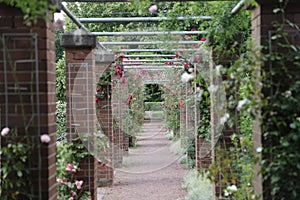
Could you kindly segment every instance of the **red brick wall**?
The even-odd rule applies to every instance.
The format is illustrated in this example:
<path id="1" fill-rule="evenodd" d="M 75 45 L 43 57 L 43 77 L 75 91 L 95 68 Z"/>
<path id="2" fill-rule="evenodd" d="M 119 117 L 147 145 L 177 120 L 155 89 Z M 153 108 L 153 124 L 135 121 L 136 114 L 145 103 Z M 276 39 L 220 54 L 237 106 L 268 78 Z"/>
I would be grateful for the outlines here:
<path id="1" fill-rule="evenodd" d="M 55 112 L 56 108 L 55 81 L 55 35 L 54 35 L 51 22 L 47 22 L 40 20 L 32 26 L 26 26 L 23 22 L 23 16 L 20 10 L 0 4 L 0 31 L 1 41 L 4 37 L 5 43 L 5 47 L 0 41 L 0 104 L 1 128 L 7 126 L 12 129 L 17 129 L 20 135 L 25 135 L 26 127 L 31 138 L 35 141 L 31 144 L 35 146 L 34 154 L 31 159 L 32 164 L 36 169 L 30 169 L 31 182 L 33 183 L 35 199 L 47 199 L 52 200 L 56 199 L 56 123 Z M 48 134 L 51 138 L 50 144 L 40 144 L 40 134 Z M 5 58 L 7 72 L 5 76 L 4 70 Z M 5 93 L 7 95 L 8 105 L 5 101 Z M 3 56 L 3 51 L 6 51 L 6 57 Z M 22 106 L 25 112 L 22 115 Z M 37 60 L 30 62 L 30 59 Z M 6 86 L 4 80 L 6 80 Z"/>

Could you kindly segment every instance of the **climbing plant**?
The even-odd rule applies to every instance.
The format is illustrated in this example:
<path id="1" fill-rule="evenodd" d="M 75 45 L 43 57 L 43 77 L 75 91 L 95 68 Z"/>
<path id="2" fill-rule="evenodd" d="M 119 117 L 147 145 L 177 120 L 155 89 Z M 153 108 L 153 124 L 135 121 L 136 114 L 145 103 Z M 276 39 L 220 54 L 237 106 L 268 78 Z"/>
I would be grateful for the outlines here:
<path id="1" fill-rule="evenodd" d="M 49 17 L 48 12 L 49 11 L 53 12 L 57 6 L 50 4 L 48 0 L 0 0 L 0 3 L 4 3 L 10 6 L 13 6 L 20 9 L 24 14 L 24 21 L 29 25 L 32 23 L 37 23 L 39 17 L 41 17 L 45 19 L 51 19 L 51 17 Z"/>
<path id="2" fill-rule="evenodd" d="M 264 143 L 263 149 L 262 168 L 262 173 L 264 181 L 264 198 L 273 199 L 300 199 L 300 183 L 299 179 L 300 163 L 299 147 L 300 135 L 300 120 L 299 115 L 300 111 L 298 106 L 300 99 L 299 94 L 300 90 L 299 59 L 299 52 L 300 48 L 293 36 L 299 35 L 299 27 L 289 19 L 285 11 L 288 6 L 292 6 L 289 1 L 279 1 L 273 11 L 278 20 L 274 20 L 273 25 L 273 34 L 271 35 L 269 47 L 273 47 L 265 53 L 266 58 L 263 91 L 266 98 L 266 102 L 263 106 L 264 113 L 262 117 L 262 135 Z"/>

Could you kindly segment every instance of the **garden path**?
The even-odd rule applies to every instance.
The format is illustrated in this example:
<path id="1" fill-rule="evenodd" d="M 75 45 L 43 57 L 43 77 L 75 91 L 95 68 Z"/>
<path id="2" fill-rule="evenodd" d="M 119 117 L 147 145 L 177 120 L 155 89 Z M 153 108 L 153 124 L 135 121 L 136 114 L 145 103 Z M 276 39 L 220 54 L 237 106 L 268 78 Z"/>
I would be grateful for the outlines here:
<path id="1" fill-rule="evenodd" d="M 163 122 L 158 120 L 154 121 L 146 121 L 140 134 L 138 134 L 138 139 L 136 148 L 130 149 L 128 155 L 124 157 L 123 166 L 120 168 L 116 169 L 116 174 L 113 186 L 104 188 L 99 188 L 98 195 L 100 195 L 102 200 L 183 200 L 187 192 L 181 186 L 184 175 L 188 172 L 187 168 L 179 163 L 179 156 L 171 152 L 170 147 L 175 146 L 174 142 L 168 140 L 164 134 L 165 130 L 163 130 Z"/>

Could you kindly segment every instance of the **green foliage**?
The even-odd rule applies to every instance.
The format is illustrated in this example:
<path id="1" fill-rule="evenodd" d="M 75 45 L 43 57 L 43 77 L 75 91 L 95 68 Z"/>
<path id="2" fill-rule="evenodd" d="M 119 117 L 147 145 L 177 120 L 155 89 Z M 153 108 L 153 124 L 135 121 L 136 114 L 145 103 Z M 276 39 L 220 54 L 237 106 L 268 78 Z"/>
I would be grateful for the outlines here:
<path id="1" fill-rule="evenodd" d="M 55 6 L 48 3 L 48 0 L 0 0 L 0 3 L 4 2 L 6 4 L 10 6 L 13 6 L 20 9 L 24 14 L 24 21 L 29 25 L 32 23 L 37 23 L 39 17 L 41 17 L 44 19 L 49 19 L 48 16 L 49 16 L 48 13 L 49 9 L 52 13 L 55 9 Z"/>
<path id="2" fill-rule="evenodd" d="M 58 138 L 61 137 L 65 136 L 67 134 L 66 115 L 66 107 L 67 103 L 64 101 L 57 101 L 56 104 L 56 133 Z"/>
<path id="3" fill-rule="evenodd" d="M 145 102 L 145 111 L 161 111 L 162 109 L 162 103 L 160 102 Z"/>
<path id="4" fill-rule="evenodd" d="M 66 101 L 66 66 L 65 55 L 63 55 L 62 58 L 57 61 L 56 66 L 56 99 L 59 101 Z"/>
<path id="5" fill-rule="evenodd" d="M 300 98 L 299 94 L 300 90 L 299 59 L 299 54 L 300 48 L 293 39 L 295 35 L 299 35 L 299 27 L 288 19 L 286 15 L 285 9 L 289 2 L 279 2 L 278 5 L 273 11 L 275 15 L 279 15 L 281 20 L 272 22 L 274 29 L 269 45 L 273 49 L 266 54 L 266 60 L 270 67 L 264 75 L 264 86 L 263 91 L 266 96 L 267 103 L 263 105 L 264 114 L 262 118 L 262 129 L 264 144 L 264 148 L 262 156 L 262 174 L 265 182 L 264 189 L 264 198 L 278 200 L 295 200 L 300 198 L 300 182 L 299 178 L 300 166 L 300 148 L 299 144 L 300 140 L 300 120 L 299 115 L 300 111 L 299 104 Z"/>
<path id="6" fill-rule="evenodd" d="M 185 200 L 212 200 L 213 198 L 213 186 L 212 184 L 205 173 L 199 173 L 199 172 L 195 170 L 191 170 L 184 178 L 184 182 L 182 186 L 182 187 L 187 189 L 188 191 L 188 193 L 186 197 L 185 196 Z"/>
<path id="7" fill-rule="evenodd" d="M 31 195 L 33 194 L 30 178 L 30 161 L 33 151 L 33 146 L 28 143 L 27 138 L 20 138 L 15 130 L 11 130 L 5 137 L 0 137 L 4 145 L 1 144 L 0 152 L 1 162 L 1 166 L 0 170 L 1 176 L 1 184 L 0 193 L 1 199 L 6 200 L 12 200 L 22 198 L 31 199 Z"/>
<path id="8" fill-rule="evenodd" d="M 163 91 L 161 89 L 158 84 L 149 84 L 145 85 L 145 90 L 144 88 L 145 94 L 145 102 L 162 102 L 163 100 L 162 95 Z"/>
<path id="9" fill-rule="evenodd" d="M 78 167 L 81 160 L 85 157 L 91 155 L 85 148 L 85 146 L 81 143 L 80 138 L 78 138 L 71 143 L 65 140 L 62 141 L 57 144 L 57 175 L 58 189 L 57 193 L 60 199 L 66 200 L 72 197 L 74 200 L 78 200 L 80 199 L 85 200 L 89 199 L 89 192 L 86 191 L 86 184 L 82 182 L 79 188 L 78 186 L 78 182 L 83 180 L 75 180 L 75 173 L 80 170 Z"/>
<path id="10" fill-rule="evenodd" d="M 61 47 L 60 43 L 60 39 L 61 35 L 65 32 L 64 31 L 63 29 L 56 29 L 55 32 L 55 50 L 56 62 L 57 62 L 61 59 L 63 58 L 64 54 L 64 49 L 65 48 Z"/>

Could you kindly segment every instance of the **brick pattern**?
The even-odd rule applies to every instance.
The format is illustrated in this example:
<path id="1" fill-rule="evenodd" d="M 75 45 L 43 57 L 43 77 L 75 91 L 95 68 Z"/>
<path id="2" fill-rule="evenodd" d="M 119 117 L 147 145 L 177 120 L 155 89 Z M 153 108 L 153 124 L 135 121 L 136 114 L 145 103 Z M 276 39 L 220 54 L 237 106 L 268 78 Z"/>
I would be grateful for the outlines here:
<path id="1" fill-rule="evenodd" d="M 66 94 L 67 98 L 67 115 L 68 139 L 70 141 L 79 136 L 87 137 L 89 141 L 94 141 L 94 133 L 96 129 L 97 121 L 96 114 L 95 93 L 96 89 L 94 72 L 95 70 L 93 51 L 93 47 L 83 47 L 79 46 L 75 47 L 69 46 L 66 49 L 66 64 L 67 90 Z M 97 199 L 97 160 L 92 156 L 87 156 L 82 159 L 79 165 L 80 171 L 75 174 L 75 177 L 79 180 L 84 180 L 84 184 L 83 188 L 91 193 L 91 199 Z M 97 150 L 95 146 L 88 145 L 88 142 L 83 142 L 84 145 L 90 148 L 88 150 L 97 154 Z"/>
<path id="2" fill-rule="evenodd" d="M 116 152 L 114 137 L 115 134 L 113 130 L 113 118 L 112 95 L 112 86 L 108 84 L 109 85 L 98 86 L 101 91 L 105 91 L 104 97 L 98 101 L 97 106 L 97 110 L 96 110 L 98 121 L 104 134 L 107 136 L 110 144 L 110 149 L 103 154 L 106 158 L 114 163 L 115 159 L 115 150 Z M 114 173 L 112 164 L 106 165 L 102 163 L 98 163 L 97 170 L 98 175 L 97 178 L 97 186 L 103 186 L 112 185 L 113 181 L 113 173 Z M 105 61 L 105 54 L 102 50 L 98 50 L 94 55 L 101 55 L 101 57 L 96 57 L 96 62 L 95 62 L 97 82 L 103 74 L 107 72 L 111 69 L 111 62 Z M 110 80 L 111 82 L 111 78 L 109 76 Z M 106 57 L 108 56 L 110 55 L 106 55 Z"/>
<path id="3" fill-rule="evenodd" d="M 31 159 L 32 165 L 35 169 L 30 169 L 30 174 L 33 190 L 34 188 L 34 199 L 47 199 L 52 200 L 56 199 L 56 123 L 55 112 L 56 108 L 55 81 L 55 37 L 53 30 L 52 23 L 40 19 L 37 23 L 32 26 L 26 26 L 23 22 L 23 15 L 19 9 L 0 4 L 0 11 L 1 15 L 0 22 L 0 36 L 5 42 L 5 47 L 0 41 L 0 113 L 1 119 L 0 123 L 1 127 L 7 126 L 18 131 L 19 136 L 29 135 L 32 139 L 32 145 L 35 146 L 34 150 L 34 154 Z M 51 138 L 50 144 L 40 144 L 40 134 L 48 134 Z M 6 74 L 3 70 L 6 63 Z M 5 103 L 5 95 L 8 99 Z M 3 55 L 5 50 L 6 56 Z"/>

